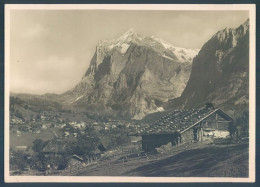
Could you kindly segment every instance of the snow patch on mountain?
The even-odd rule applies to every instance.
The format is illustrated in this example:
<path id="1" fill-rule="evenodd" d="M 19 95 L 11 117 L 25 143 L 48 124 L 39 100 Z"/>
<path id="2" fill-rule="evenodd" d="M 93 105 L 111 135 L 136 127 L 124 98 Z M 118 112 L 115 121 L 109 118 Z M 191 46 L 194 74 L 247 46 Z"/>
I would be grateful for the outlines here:
<path id="1" fill-rule="evenodd" d="M 145 115 L 154 113 L 158 112 L 162 112 L 165 111 L 163 107 L 157 107 L 156 109 L 148 111 L 144 114 L 142 113 L 137 114 L 131 119 L 136 120 L 141 120 Z"/>
<path id="2" fill-rule="evenodd" d="M 168 56 L 167 57 L 164 53 L 163 57 L 169 59 L 170 60 L 174 60 L 174 59 Z"/>
<path id="3" fill-rule="evenodd" d="M 85 96 L 85 94 L 82 95 L 78 97 L 73 101 L 68 104 L 73 104 L 74 103 Z"/>
<path id="4" fill-rule="evenodd" d="M 186 61 L 190 61 L 190 63 L 197 54 L 198 54 L 199 50 L 200 49 L 187 49 L 179 47 L 175 47 L 171 49 L 177 57 L 178 59 L 179 60 L 183 62 Z"/>
<path id="5" fill-rule="evenodd" d="M 128 49 L 130 45 L 125 43 L 124 42 L 121 46 L 121 53 L 124 54 L 125 54 Z"/>
<path id="6" fill-rule="evenodd" d="M 192 62 L 193 58 L 198 54 L 199 50 L 200 49 L 188 49 L 180 47 L 176 47 L 171 44 L 170 43 L 163 40 L 154 36 L 152 36 L 150 37 L 154 39 L 154 40 L 158 42 L 162 45 L 163 45 L 164 48 L 173 52 L 178 59 L 179 61 L 184 62 Z"/>
<path id="7" fill-rule="evenodd" d="M 167 50 L 171 51 L 177 58 L 178 61 L 183 62 L 192 62 L 193 58 L 198 54 L 199 50 L 200 49 L 188 49 L 180 47 L 176 47 L 170 43 L 163 40 L 154 36 L 148 37 L 141 36 L 136 33 L 135 33 L 133 29 L 130 29 L 116 40 L 108 41 L 104 41 L 99 44 L 106 46 L 104 47 L 109 51 L 115 49 L 121 53 L 124 54 L 126 53 L 132 42 L 142 46 L 147 46 L 152 48 L 156 50 L 160 50 L 163 57 L 167 58 L 171 60 L 175 60 L 167 55 L 164 55 L 164 51 Z"/>

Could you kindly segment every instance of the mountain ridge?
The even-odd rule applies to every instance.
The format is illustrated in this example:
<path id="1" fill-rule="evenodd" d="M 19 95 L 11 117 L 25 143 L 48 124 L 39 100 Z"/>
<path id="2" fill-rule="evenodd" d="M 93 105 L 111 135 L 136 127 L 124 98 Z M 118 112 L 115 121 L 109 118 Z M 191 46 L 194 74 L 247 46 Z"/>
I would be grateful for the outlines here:
<path id="1" fill-rule="evenodd" d="M 213 35 L 203 46 L 198 54 L 193 61 L 191 73 L 189 80 L 181 96 L 169 104 L 168 107 L 191 108 L 197 107 L 204 103 L 209 102 L 215 103 L 219 107 L 221 107 L 228 111 L 230 115 L 233 115 L 240 110 L 248 110 L 249 96 L 249 20 L 246 20 L 243 24 L 236 28 L 226 28 Z"/>

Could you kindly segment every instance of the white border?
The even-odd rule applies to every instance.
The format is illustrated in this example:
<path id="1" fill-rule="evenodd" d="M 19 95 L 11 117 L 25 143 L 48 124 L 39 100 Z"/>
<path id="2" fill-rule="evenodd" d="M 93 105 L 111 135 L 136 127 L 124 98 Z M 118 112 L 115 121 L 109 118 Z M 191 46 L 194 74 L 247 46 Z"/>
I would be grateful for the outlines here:
<path id="1" fill-rule="evenodd" d="M 5 130 L 5 148 L 4 153 L 5 169 L 4 167 L 5 175 L 5 182 L 15 182 L 13 183 L 22 182 L 95 182 L 100 183 L 109 182 L 150 183 L 150 182 L 159 183 L 167 183 L 172 182 L 176 183 L 183 182 L 187 183 L 196 182 L 255 182 L 255 76 L 255 46 L 256 30 L 255 26 L 256 20 L 255 4 L 217 4 L 204 5 L 170 4 L 165 5 L 159 4 L 140 4 L 136 5 L 132 4 L 91 4 L 87 5 L 65 4 L 61 5 L 51 4 L 47 5 L 40 4 L 36 5 L 30 4 L 6 4 L 5 7 Z M 249 10 L 250 30 L 250 36 L 249 81 L 249 125 L 249 130 L 250 134 L 249 143 L 249 178 L 215 177 L 211 178 L 205 177 L 133 177 L 107 177 L 73 176 L 10 176 L 9 173 L 9 103 L 9 97 L 10 53 L 10 11 L 16 9 L 24 10 L 28 9 L 35 10 L 44 10 L 48 9 L 55 10 L 88 10 L 86 9 L 93 10 Z"/>

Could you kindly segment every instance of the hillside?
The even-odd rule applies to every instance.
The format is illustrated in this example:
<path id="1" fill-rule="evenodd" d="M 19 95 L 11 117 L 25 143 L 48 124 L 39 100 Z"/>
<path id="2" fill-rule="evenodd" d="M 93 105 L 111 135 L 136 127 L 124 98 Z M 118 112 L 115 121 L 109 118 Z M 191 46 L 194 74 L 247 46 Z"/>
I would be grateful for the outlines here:
<path id="1" fill-rule="evenodd" d="M 94 164 L 86 167 L 74 172 L 74 175 L 87 176 L 135 176 L 158 177 L 162 176 L 167 177 L 215 177 L 213 176 L 222 177 L 248 177 L 248 145 L 246 144 L 215 145 L 201 144 L 196 144 L 187 150 L 183 149 L 177 150 L 169 154 L 159 155 L 151 155 L 147 157 L 137 158 L 131 158 L 125 163 L 115 158 L 108 161 L 98 162 L 98 164 Z"/>
<path id="2" fill-rule="evenodd" d="M 231 115 L 235 115 L 243 110 L 247 110 L 249 101 L 249 20 L 248 20 L 236 29 L 227 28 L 218 32 L 207 42 L 203 46 L 198 55 L 194 58 L 190 78 L 180 98 L 170 102 L 169 107 L 193 108 L 199 106 L 204 103 L 209 102 L 213 103 L 227 112 Z"/>

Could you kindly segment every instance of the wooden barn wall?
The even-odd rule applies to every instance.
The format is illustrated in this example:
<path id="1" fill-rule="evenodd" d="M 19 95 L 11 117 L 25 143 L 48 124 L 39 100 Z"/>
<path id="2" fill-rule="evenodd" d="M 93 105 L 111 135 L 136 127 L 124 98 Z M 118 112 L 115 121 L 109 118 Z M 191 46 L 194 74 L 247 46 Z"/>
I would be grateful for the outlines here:
<path id="1" fill-rule="evenodd" d="M 217 113 L 217 120 L 216 118 L 216 114 L 214 114 L 210 116 L 209 117 L 202 121 L 202 127 L 204 128 L 208 128 L 217 130 L 222 131 L 228 131 L 229 129 L 229 122 L 225 122 L 223 121 L 227 121 L 229 120 L 225 119 L 219 115 Z"/>
<path id="2" fill-rule="evenodd" d="M 148 152 L 152 151 L 161 146 L 164 145 L 168 144 L 170 142 L 173 144 L 171 145 L 175 145 L 176 142 L 178 142 L 178 136 L 180 135 L 174 134 L 167 135 L 163 134 L 160 134 L 156 135 L 143 135 L 142 138 L 142 150 Z"/>
<path id="3" fill-rule="evenodd" d="M 195 141 L 194 140 L 194 136 L 193 129 L 190 129 L 188 130 L 183 133 L 182 134 L 181 139 L 181 143 L 187 143 Z"/>
<path id="4" fill-rule="evenodd" d="M 213 114 L 199 123 L 190 129 L 182 133 L 181 136 L 182 143 L 187 143 L 195 141 L 202 141 L 207 140 L 210 138 L 224 138 L 228 136 L 229 132 L 229 123 L 230 125 L 229 119 L 227 119 L 223 117 L 216 113 Z M 208 129 L 212 130 L 212 136 L 204 136 L 209 132 L 204 133 L 204 129 Z"/>

